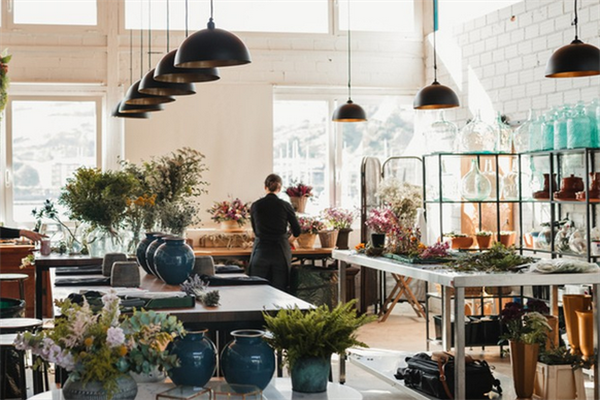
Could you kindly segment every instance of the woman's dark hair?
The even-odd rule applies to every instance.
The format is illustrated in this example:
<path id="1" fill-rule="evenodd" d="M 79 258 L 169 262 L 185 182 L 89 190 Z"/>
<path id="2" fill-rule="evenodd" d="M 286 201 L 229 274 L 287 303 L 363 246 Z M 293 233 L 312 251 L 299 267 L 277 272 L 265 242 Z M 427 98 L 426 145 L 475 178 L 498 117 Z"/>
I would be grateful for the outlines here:
<path id="1" fill-rule="evenodd" d="M 265 182 L 265 188 L 266 188 L 271 192 L 275 192 L 280 189 L 281 189 L 282 184 L 282 180 L 280 176 L 276 174 L 271 174 L 266 177 Z"/>

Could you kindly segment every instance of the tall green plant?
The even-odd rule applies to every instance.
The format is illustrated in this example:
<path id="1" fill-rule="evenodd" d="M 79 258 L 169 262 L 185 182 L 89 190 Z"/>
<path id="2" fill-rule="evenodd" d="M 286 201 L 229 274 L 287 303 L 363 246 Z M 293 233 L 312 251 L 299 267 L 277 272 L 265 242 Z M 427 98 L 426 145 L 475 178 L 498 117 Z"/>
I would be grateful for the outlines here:
<path id="1" fill-rule="evenodd" d="M 303 357 L 325 358 L 329 357 L 334 353 L 343 353 L 350 347 L 369 347 L 365 343 L 357 339 L 357 331 L 359 327 L 375 320 L 376 316 L 369 316 L 365 314 L 358 316 L 354 306 L 356 299 L 346 303 L 340 304 L 331 310 L 325 305 L 306 311 L 301 311 L 298 307 L 281 309 L 274 317 L 263 311 L 266 327 L 271 334 L 266 336 L 267 342 L 275 349 L 283 352 L 285 363 L 292 367 L 297 359 Z"/>

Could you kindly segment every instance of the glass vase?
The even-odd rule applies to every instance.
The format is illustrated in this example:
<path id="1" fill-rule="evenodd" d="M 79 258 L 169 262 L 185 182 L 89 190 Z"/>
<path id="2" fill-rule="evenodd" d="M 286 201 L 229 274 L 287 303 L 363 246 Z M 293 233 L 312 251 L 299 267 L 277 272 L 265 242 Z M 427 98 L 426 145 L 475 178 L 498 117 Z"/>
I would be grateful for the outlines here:
<path id="1" fill-rule="evenodd" d="M 495 151 L 496 143 L 496 134 L 493 127 L 481 120 L 480 113 L 479 110 L 474 118 L 464 127 L 460 131 L 458 142 L 459 146 L 459 151 L 465 153 L 471 152 L 474 153 L 492 153 Z"/>
<path id="2" fill-rule="evenodd" d="M 435 122 L 432 123 L 429 129 L 426 133 L 427 146 L 430 153 L 434 153 L 438 152 L 443 153 L 449 153 L 454 151 L 456 147 L 456 142 L 458 130 L 457 126 L 453 123 L 445 119 L 444 111 L 440 111 L 438 118 Z"/>
<path id="3" fill-rule="evenodd" d="M 490 193 L 488 197 L 490 199 L 497 199 L 497 177 L 492 164 L 492 160 L 488 159 L 489 160 L 485 160 L 484 167 L 482 174 L 488 179 L 490 183 L 491 189 Z"/>
<path id="4" fill-rule="evenodd" d="M 561 110 L 557 114 L 554 121 L 554 150 L 561 150 L 567 148 L 567 121 L 571 114 L 572 110 L 570 104 L 565 104 Z"/>
<path id="5" fill-rule="evenodd" d="M 557 111 L 555 107 L 547 113 L 541 127 L 541 146 L 540 150 L 553 150 L 554 146 L 554 123 L 557 117 Z"/>
<path id="6" fill-rule="evenodd" d="M 97 257 L 102 257 L 108 253 L 124 253 L 124 241 L 121 233 L 109 228 L 97 227 L 88 233 L 87 238 L 87 245 L 90 256 Z"/>
<path id="7" fill-rule="evenodd" d="M 537 151 L 542 150 L 543 146 L 542 133 L 542 127 L 545 120 L 544 116 L 540 114 L 540 116 L 532 120 L 529 126 L 529 151 Z"/>
<path id="8" fill-rule="evenodd" d="M 461 194 L 466 200 L 473 201 L 482 201 L 488 198 L 492 190 L 491 183 L 487 177 L 480 171 L 477 160 L 473 159 L 471 162 L 471 167 L 469 172 L 462 178 L 461 185 Z"/>
<path id="9" fill-rule="evenodd" d="M 496 153 L 511 153 L 513 149 L 513 145 L 512 141 L 513 137 L 512 130 L 509 125 L 505 123 L 502 119 L 501 113 L 498 111 L 496 120 L 494 126 L 496 133 Z"/>
<path id="10" fill-rule="evenodd" d="M 578 102 L 570 116 L 567 120 L 567 148 L 576 148 L 597 147 L 597 138 L 592 136 L 591 121 L 586 114 L 585 106 L 583 102 Z"/>
<path id="11" fill-rule="evenodd" d="M 519 199 L 519 182 L 518 165 L 516 161 L 517 160 L 513 160 L 511 171 L 503 175 L 501 179 L 501 198 L 504 200 L 513 201 Z"/>
<path id="12" fill-rule="evenodd" d="M 513 141 L 514 149 L 516 153 L 522 153 L 526 152 L 530 150 L 530 129 L 531 123 L 535 117 L 535 112 L 531 109 L 529 111 L 527 120 L 522 123 L 514 132 L 513 137 Z"/>

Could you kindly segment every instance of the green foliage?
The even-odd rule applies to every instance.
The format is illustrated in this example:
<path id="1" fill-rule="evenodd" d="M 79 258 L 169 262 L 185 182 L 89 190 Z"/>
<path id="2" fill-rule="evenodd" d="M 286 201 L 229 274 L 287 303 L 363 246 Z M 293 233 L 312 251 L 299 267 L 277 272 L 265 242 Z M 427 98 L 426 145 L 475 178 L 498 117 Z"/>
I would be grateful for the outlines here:
<path id="1" fill-rule="evenodd" d="M 590 368 L 593 363 L 594 357 L 587 361 L 583 359 L 581 355 L 571 353 L 569 349 L 563 346 L 555 348 L 541 351 L 538 360 L 540 362 L 549 365 L 570 365 L 573 369 L 584 368 Z"/>
<path id="2" fill-rule="evenodd" d="M 9 84 L 8 71 L 8 62 L 11 60 L 12 56 L 8 54 L 6 49 L 0 53 L 0 114 L 4 109 L 8 99 L 8 92 L 7 94 Z"/>
<path id="3" fill-rule="evenodd" d="M 331 310 L 325 305 L 306 311 L 301 311 L 298 307 L 281 309 L 274 317 L 263 311 L 266 327 L 270 333 L 265 338 L 272 347 L 279 351 L 283 351 L 284 361 L 291 367 L 299 357 L 328 357 L 334 353 L 343 353 L 351 346 L 364 347 L 369 347 L 357 339 L 357 329 L 362 326 L 375 320 L 376 316 L 358 315 L 354 307 L 356 300 L 350 302 L 341 304 Z"/>
<path id="4" fill-rule="evenodd" d="M 530 257 L 525 257 L 515 252 L 514 246 L 509 248 L 497 241 L 489 250 L 482 252 L 470 253 L 466 253 L 462 255 L 454 262 L 448 265 L 457 271 L 466 272 L 478 271 L 483 272 L 507 272 L 514 271 L 516 267 L 532 262 L 534 259 Z"/>
<path id="5" fill-rule="evenodd" d="M 65 205 L 69 210 L 71 219 L 88 222 L 94 228 L 100 228 L 113 232 L 121 226 L 128 206 L 128 199 L 136 189 L 139 182 L 130 174 L 123 171 L 102 171 L 96 168 L 81 167 L 75 171 L 74 176 L 67 179 L 67 184 L 62 189 L 59 199 L 59 203 Z"/>

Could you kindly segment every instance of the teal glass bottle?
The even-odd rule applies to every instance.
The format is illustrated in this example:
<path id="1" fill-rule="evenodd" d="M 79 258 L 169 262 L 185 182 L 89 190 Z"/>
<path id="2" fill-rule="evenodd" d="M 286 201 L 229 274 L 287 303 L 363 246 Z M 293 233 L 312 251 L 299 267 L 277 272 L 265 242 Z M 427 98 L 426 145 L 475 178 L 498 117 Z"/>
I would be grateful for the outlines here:
<path id="1" fill-rule="evenodd" d="M 528 118 L 514 131 L 513 135 L 513 139 L 514 151 L 517 153 L 522 153 L 530 151 L 530 135 L 529 137 L 531 123 L 535 116 L 534 111 L 530 109 L 528 113 Z"/>
<path id="2" fill-rule="evenodd" d="M 513 140 L 512 130 L 509 125 L 505 123 L 502 119 L 501 113 L 497 112 L 496 120 L 494 126 L 496 133 L 497 139 L 495 152 L 500 153 L 510 153 L 513 151 L 513 147 L 512 138 Z"/>
<path id="3" fill-rule="evenodd" d="M 533 151 L 537 151 L 542 150 L 543 146 L 542 141 L 542 126 L 544 122 L 544 116 L 540 114 L 540 117 L 534 117 L 529 128 L 530 150 Z"/>
<path id="4" fill-rule="evenodd" d="M 567 147 L 571 149 L 576 148 L 597 147 L 596 142 L 597 142 L 596 138 L 591 136 L 592 132 L 590 119 L 586 114 L 584 102 L 578 102 L 574 109 L 574 111 L 568 119 L 567 122 Z"/>
<path id="5" fill-rule="evenodd" d="M 553 107 L 546 115 L 542 123 L 541 130 L 542 138 L 541 143 L 540 150 L 554 150 L 554 124 L 556 117 L 556 108 Z"/>
<path id="6" fill-rule="evenodd" d="M 567 121 L 572 111 L 570 104 L 565 104 L 558 114 L 554 121 L 554 150 L 561 150 L 567 148 Z"/>

